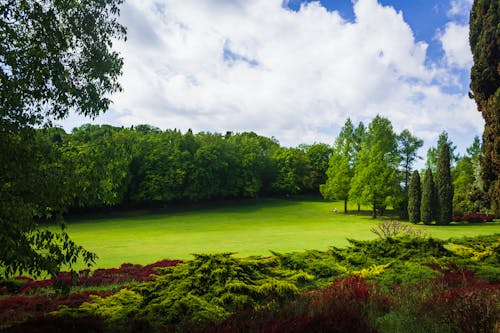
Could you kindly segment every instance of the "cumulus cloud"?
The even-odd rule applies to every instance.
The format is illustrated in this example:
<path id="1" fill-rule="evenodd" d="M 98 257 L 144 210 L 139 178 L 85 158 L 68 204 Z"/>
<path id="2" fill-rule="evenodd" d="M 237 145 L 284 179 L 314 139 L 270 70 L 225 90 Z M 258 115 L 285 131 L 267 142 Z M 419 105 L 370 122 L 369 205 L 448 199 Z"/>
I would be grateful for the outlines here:
<path id="1" fill-rule="evenodd" d="M 230 1 L 226 0 L 191 0 L 177 1 L 129 0 L 122 10 L 122 22 L 129 28 L 128 41 L 118 47 L 125 59 L 124 74 L 121 80 L 125 92 L 114 96 L 113 113 L 119 123 L 125 125 L 147 123 L 163 128 L 192 129 L 196 131 L 255 131 L 260 134 L 277 137 L 283 145 L 296 145 L 303 142 L 332 142 L 348 115 L 354 121 L 369 122 L 377 113 L 388 117 L 398 131 L 407 128 L 426 140 L 434 140 L 443 129 L 458 135 L 476 133 L 482 128 L 482 121 L 472 101 L 463 94 L 445 92 L 439 82 L 453 74 L 438 65 L 426 65 L 427 43 L 415 40 L 411 27 L 404 21 L 402 13 L 389 6 L 383 6 L 375 0 L 358 0 L 354 2 L 355 21 L 347 22 L 335 11 L 328 11 L 317 2 L 302 5 L 299 11 L 288 10 L 281 0 Z M 453 38 L 465 38 L 461 27 L 449 24 L 441 39 L 449 62 L 463 67 L 470 60 L 462 49 L 462 41 L 454 42 Z"/>
<path id="2" fill-rule="evenodd" d="M 467 69 L 472 66 L 472 55 L 468 41 L 469 29 L 468 25 L 461 25 L 451 22 L 446 25 L 444 32 L 439 37 L 439 39 L 445 52 L 445 58 L 448 64 L 449 65 Z"/>

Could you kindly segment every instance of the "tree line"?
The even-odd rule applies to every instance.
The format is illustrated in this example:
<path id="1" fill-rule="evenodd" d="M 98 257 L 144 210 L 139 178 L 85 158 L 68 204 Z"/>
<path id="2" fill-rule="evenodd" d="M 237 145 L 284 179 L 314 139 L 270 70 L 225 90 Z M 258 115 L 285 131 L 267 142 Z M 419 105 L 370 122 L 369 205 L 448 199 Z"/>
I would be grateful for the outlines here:
<path id="1" fill-rule="evenodd" d="M 483 212 L 488 210 L 488 199 L 480 175 L 481 144 L 479 138 L 475 137 L 471 147 L 467 148 L 467 153 L 462 156 L 455 153 L 456 147 L 449 139 L 445 131 L 441 133 L 436 146 L 428 149 L 427 154 L 425 176 L 422 184 L 418 170 L 413 170 L 416 161 L 421 158 L 417 152 L 423 145 L 423 141 L 413 135 L 406 129 L 399 134 L 395 133 L 390 120 L 377 115 L 366 128 L 362 122 L 355 126 L 350 119 L 346 121 L 334 143 L 326 175 L 328 180 L 320 186 L 320 192 L 326 199 L 343 200 L 346 214 L 348 201 L 356 203 L 359 211 L 360 204 L 370 205 L 373 217 L 383 214 L 386 207 L 390 206 L 398 211 L 402 219 L 409 219 L 413 222 L 423 221 L 427 223 L 434 221 L 441 224 L 450 223 L 453 214 L 465 214 L 475 212 Z"/>
<path id="2" fill-rule="evenodd" d="M 194 202 L 202 200 L 215 200 L 233 198 L 253 198 L 262 196 L 289 195 L 304 193 L 314 193 L 325 180 L 326 170 L 332 149 L 326 144 L 301 145 L 296 148 L 281 147 L 276 139 L 258 135 L 252 132 L 236 133 L 229 132 L 225 134 L 201 132 L 195 134 L 189 129 L 185 134 L 178 130 L 161 130 L 149 125 L 140 125 L 129 128 L 87 124 L 74 129 L 70 134 L 59 128 L 40 129 L 36 131 L 36 141 L 52 153 L 45 155 L 44 165 L 54 165 L 53 172 L 57 174 L 56 181 L 63 194 L 57 206 L 50 209 L 64 212 L 69 210 L 121 206 L 133 207 L 140 206 L 157 206 L 172 202 Z"/>

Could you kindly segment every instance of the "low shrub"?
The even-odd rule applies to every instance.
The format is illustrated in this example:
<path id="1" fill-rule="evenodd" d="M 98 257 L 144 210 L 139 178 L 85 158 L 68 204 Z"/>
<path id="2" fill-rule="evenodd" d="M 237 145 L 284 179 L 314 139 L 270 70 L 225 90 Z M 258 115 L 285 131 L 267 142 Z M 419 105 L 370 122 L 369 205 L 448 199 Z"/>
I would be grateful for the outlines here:
<path id="1" fill-rule="evenodd" d="M 470 223 L 489 222 L 493 222 L 494 218 L 494 216 L 486 214 L 474 213 L 469 214 L 453 216 L 452 219 L 455 222 L 460 222 L 464 221 Z"/>
<path id="2" fill-rule="evenodd" d="M 364 279 L 357 277 L 336 278 L 327 288 L 304 293 L 278 307 L 264 310 L 241 312 L 236 314 L 219 324 L 204 331 L 221 333 L 226 332 L 259 332 L 268 333 L 289 332 L 293 333 L 310 332 L 330 332 L 334 333 L 347 332 L 357 333 L 366 332 L 377 332 L 371 325 L 368 314 L 371 311 L 387 311 L 389 306 L 387 298 L 377 294 L 375 286 Z"/>
<path id="3" fill-rule="evenodd" d="M 312 280 L 313 276 L 306 273 L 280 268 L 276 258 L 258 259 L 241 259 L 232 257 L 230 253 L 209 255 L 199 254 L 192 260 L 174 267 L 165 268 L 153 281 L 144 283 L 136 288 L 144 298 L 144 304 L 138 316 L 147 318 L 151 322 L 163 325 L 193 323 L 197 326 L 203 326 L 207 323 L 220 321 L 235 312 L 250 309 L 265 308 L 272 304 L 297 295 L 300 285 Z"/>

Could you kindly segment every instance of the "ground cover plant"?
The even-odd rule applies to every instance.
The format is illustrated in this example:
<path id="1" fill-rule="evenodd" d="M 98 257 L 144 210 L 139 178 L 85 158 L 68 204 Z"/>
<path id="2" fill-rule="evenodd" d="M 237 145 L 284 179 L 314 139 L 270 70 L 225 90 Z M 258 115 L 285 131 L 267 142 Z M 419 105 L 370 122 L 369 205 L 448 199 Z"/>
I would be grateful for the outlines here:
<path id="1" fill-rule="evenodd" d="M 406 332 L 496 332 L 500 318 L 500 263 L 499 254 L 500 235 L 496 235 L 440 240 L 428 237 L 404 235 L 379 237 L 369 241 L 349 240 L 349 247 L 331 247 L 326 251 L 305 251 L 289 253 L 275 253 L 269 257 L 239 258 L 229 253 L 197 255 L 186 263 L 170 262 L 172 266 L 160 268 L 146 281 L 122 286 L 111 291 L 89 295 L 81 301 L 69 301 L 80 296 L 74 292 L 60 298 L 58 304 L 46 306 L 34 288 L 30 290 L 30 302 L 5 294 L 0 303 L 11 307 L 15 304 L 25 312 L 25 317 L 12 322 L 5 307 L 0 312 L 5 316 L 4 327 L 6 332 L 16 332 L 26 328 L 37 333 L 37 327 L 78 331 L 68 323 L 75 322 L 96 332 L 113 331 L 142 331 L 147 332 L 168 331 L 249 332 Z"/>

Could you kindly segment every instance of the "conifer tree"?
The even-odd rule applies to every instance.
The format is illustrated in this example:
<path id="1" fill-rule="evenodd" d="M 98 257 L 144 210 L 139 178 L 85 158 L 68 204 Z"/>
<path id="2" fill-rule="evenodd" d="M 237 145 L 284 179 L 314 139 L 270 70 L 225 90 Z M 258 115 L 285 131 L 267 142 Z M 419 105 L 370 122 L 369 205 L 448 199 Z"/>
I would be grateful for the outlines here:
<path id="1" fill-rule="evenodd" d="M 436 185 L 439 208 L 439 213 L 436 221 L 438 224 L 445 225 L 450 223 L 452 218 L 453 189 L 450 165 L 450 150 L 449 146 L 446 142 L 440 149 L 436 173 Z"/>
<path id="2" fill-rule="evenodd" d="M 419 173 L 416 169 L 412 175 L 409 183 L 408 198 L 408 214 L 410 222 L 416 223 L 420 222 L 420 218 L 421 214 L 420 210 L 421 202 L 421 190 L 420 177 Z"/>
<path id="3" fill-rule="evenodd" d="M 491 202 L 491 207 L 499 217 L 500 215 L 500 99 L 500 69 L 499 65 L 500 51 L 499 25 L 500 17 L 500 2 L 496 0 L 475 0 L 471 11 L 470 18 L 469 40 L 473 57 L 474 64 L 471 70 L 471 82 L 470 86 L 472 93 L 469 95 L 475 99 L 478 111 L 482 113 L 485 123 L 483 135 L 483 156 L 481 163 L 483 181 Z"/>
<path id="4" fill-rule="evenodd" d="M 432 171 L 429 167 L 425 173 L 423 186 L 422 190 L 421 201 L 421 219 L 424 224 L 429 224 L 435 220 L 436 212 L 436 205 L 437 201 L 435 193 L 435 188 Z"/>

